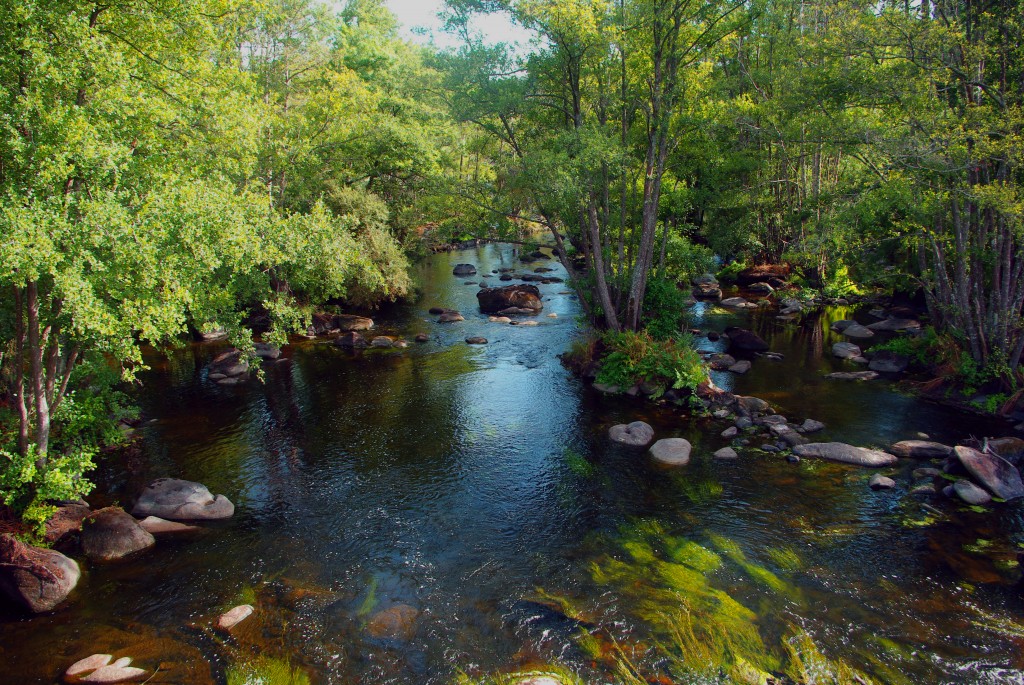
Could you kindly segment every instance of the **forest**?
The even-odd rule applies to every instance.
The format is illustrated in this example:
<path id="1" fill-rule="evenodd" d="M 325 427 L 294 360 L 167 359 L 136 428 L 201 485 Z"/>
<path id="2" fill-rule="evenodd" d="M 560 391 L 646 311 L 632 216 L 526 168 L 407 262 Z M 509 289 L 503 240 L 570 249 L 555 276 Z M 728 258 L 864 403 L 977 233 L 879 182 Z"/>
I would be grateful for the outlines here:
<path id="1" fill-rule="evenodd" d="M 141 368 L 143 347 L 181 344 L 190 334 L 223 330 L 242 351 L 251 353 L 254 333 L 277 343 L 308 325 L 311 314 L 329 303 L 371 308 L 412 294 L 409 265 L 432 247 L 471 237 L 535 244 L 551 240 L 591 325 L 611 334 L 677 341 L 689 279 L 765 263 L 791 267 L 802 296 L 839 298 L 881 292 L 923 298 L 932 327 L 920 342 L 946 383 L 989 388 L 1011 407 L 1019 397 L 1024 336 L 1024 202 L 1020 193 L 1024 145 L 1024 14 L 1013 0 L 822 1 L 568 0 L 449 0 L 443 16 L 458 48 L 423 47 L 398 37 L 398 20 L 380 0 L 350 0 L 339 6 L 307 0 L 2 0 L 0 44 L 0 318 L 2 389 L 0 485 L 6 505 L 39 523 L 49 502 L 83 495 L 100 448 L 118 440 L 117 421 L 132 412 L 128 391 Z M 476 34 L 472 18 L 499 12 L 533 32 L 532 45 L 519 48 Z"/>

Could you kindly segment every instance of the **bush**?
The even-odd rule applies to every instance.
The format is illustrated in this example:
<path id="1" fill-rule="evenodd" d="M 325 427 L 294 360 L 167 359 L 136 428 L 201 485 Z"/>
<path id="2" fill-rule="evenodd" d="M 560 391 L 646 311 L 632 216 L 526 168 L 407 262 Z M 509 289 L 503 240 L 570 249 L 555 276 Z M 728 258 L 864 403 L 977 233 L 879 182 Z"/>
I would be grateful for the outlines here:
<path id="1" fill-rule="evenodd" d="M 687 283 L 693 278 L 712 271 L 714 267 L 714 253 L 704 245 L 695 245 L 685 237 L 676 233 L 670 233 L 666 251 L 663 273 L 663 277 L 678 283 Z"/>
<path id="2" fill-rule="evenodd" d="M 656 339 L 666 339 L 678 334 L 681 320 L 687 303 L 687 294 L 678 288 L 675 280 L 659 276 L 652 276 L 648 283 L 644 298 L 644 320 L 645 329 Z"/>
<path id="3" fill-rule="evenodd" d="M 708 376 L 699 356 L 692 346 L 690 336 L 681 335 L 665 340 L 655 340 L 647 331 L 636 332 L 606 333 L 601 341 L 605 350 L 597 380 L 601 383 L 623 387 L 629 387 L 645 381 L 668 386 L 675 389 L 687 389 L 694 391 Z"/>
<path id="4" fill-rule="evenodd" d="M 734 283 L 737 279 L 740 272 L 747 268 L 747 265 L 745 261 L 734 261 L 725 265 L 717 272 L 716 277 L 720 282 L 729 283 Z"/>

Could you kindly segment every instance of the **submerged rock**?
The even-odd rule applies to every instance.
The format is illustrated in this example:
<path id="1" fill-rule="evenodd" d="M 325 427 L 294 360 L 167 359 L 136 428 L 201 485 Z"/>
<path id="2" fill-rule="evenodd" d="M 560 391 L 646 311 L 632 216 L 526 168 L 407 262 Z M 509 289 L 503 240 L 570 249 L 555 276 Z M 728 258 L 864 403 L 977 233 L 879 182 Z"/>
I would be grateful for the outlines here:
<path id="1" fill-rule="evenodd" d="M 406 604 L 400 604 L 378 612 L 370 618 L 367 624 L 367 631 L 372 637 L 380 639 L 393 639 L 407 641 L 415 635 L 416 623 L 420 613 L 417 609 Z"/>
<path id="2" fill-rule="evenodd" d="M 532 315 L 543 310 L 539 289 L 532 285 L 510 285 L 510 286 L 480 289 L 476 294 L 481 312 L 487 313 L 499 313 L 510 308 L 514 308 L 522 310 L 528 310 Z"/>
<path id="3" fill-rule="evenodd" d="M 451 323 L 463 321 L 465 320 L 463 316 L 460 312 L 453 310 L 443 310 L 438 319 L 438 323 Z"/>
<path id="4" fill-rule="evenodd" d="M 650 447 L 649 451 L 653 459 L 662 464 L 676 466 L 685 465 L 689 463 L 692 446 L 688 441 L 682 438 L 665 438 L 657 441 Z"/>
<path id="5" fill-rule="evenodd" d="M 838 442 L 829 442 L 827 443 L 811 443 L 794 447 L 792 452 L 803 458 L 815 457 L 832 461 L 857 465 L 878 467 L 895 464 L 898 460 L 896 456 L 884 452 L 850 445 Z"/>
<path id="6" fill-rule="evenodd" d="M 112 655 L 106 654 L 95 654 L 75 663 L 65 671 L 65 682 L 72 683 L 87 683 L 111 685 L 121 683 L 136 681 L 145 676 L 147 672 L 143 669 L 130 666 L 132 659 L 127 657 L 123 657 L 111 663 Z"/>
<path id="7" fill-rule="evenodd" d="M 204 485 L 186 480 L 163 478 L 152 482 L 142 493 L 132 511 L 133 515 L 141 517 L 151 515 L 170 520 L 207 520 L 227 518 L 234 514 L 234 505 L 223 495 L 213 496 Z"/>
<path id="8" fill-rule="evenodd" d="M 155 543 L 153 535 L 142 527 L 133 517 L 118 507 L 109 507 L 95 512 L 84 519 L 81 537 L 82 549 L 89 559 L 95 561 L 114 561 L 152 547 Z"/>
<path id="9" fill-rule="evenodd" d="M 472 264 L 461 263 L 463 264 L 457 264 L 453 269 L 453 276 L 471 276 L 477 274 L 477 268 Z"/>
<path id="10" fill-rule="evenodd" d="M 621 424 L 610 427 L 609 436 L 613 441 L 623 444 L 633 446 L 645 446 L 649 444 L 654 436 L 654 429 L 647 423 L 640 421 L 635 421 L 629 424 Z"/>
<path id="11" fill-rule="evenodd" d="M 375 336 L 371 341 L 370 346 L 376 348 L 390 348 L 394 346 L 394 341 L 391 337 L 385 336 Z"/>
<path id="12" fill-rule="evenodd" d="M 247 604 L 234 607 L 217 618 L 216 625 L 217 629 L 227 632 L 253 614 L 254 607 Z"/>
<path id="13" fill-rule="evenodd" d="M 0 539 L 0 590 L 13 602 L 34 613 L 40 613 L 50 611 L 60 604 L 76 586 L 80 576 L 80 569 L 75 561 L 56 551 L 27 545 L 8 534 L 1 534 Z"/>
<path id="14" fill-rule="evenodd" d="M 362 335 L 353 331 L 344 334 L 335 339 L 333 344 L 337 346 L 353 349 L 364 348 L 368 346 L 368 343 Z"/>
<path id="15" fill-rule="evenodd" d="M 486 338 L 477 336 L 466 337 L 465 341 L 467 344 L 474 345 L 484 345 L 488 344 L 488 340 Z"/>
<path id="16" fill-rule="evenodd" d="M 1024 488 L 1019 471 L 1008 461 L 996 455 L 980 452 L 969 447 L 959 446 L 953 449 L 956 457 L 971 476 L 991 493 L 1005 500 L 1012 500 L 1024 495 Z"/>

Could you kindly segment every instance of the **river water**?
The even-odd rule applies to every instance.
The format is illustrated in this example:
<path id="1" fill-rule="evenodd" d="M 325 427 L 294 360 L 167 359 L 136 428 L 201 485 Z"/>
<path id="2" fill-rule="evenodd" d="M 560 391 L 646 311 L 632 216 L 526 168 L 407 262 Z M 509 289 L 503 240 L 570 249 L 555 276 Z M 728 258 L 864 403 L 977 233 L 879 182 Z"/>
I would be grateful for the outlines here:
<path id="1" fill-rule="evenodd" d="M 0 613 L 0 683 L 52 683 L 71 662 L 98 651 L 131 656 L 159 682 L 225 682 L 225 668 L 261 657 L 287 660 L 317 683 L 450 683 L 462 672 L 473 677 L 562 663 L 590 683 L 618 682 L 610 668 L 625 655 L 649 678 L 682 683 L 672 652 L 681 643 L 692 657 L 696 643 L 679 638 L 679 625 L 692 629 L 708 660 L 692 679 L 735 671 L 734 652 L 763 671 L 794 675 L 793 653 L 802 656 L 806 682 L 828 682 L 826 671 L 847 666 L 881 683 L 1016 683 L 1024 681 L 1024 626 L 1015 555 L 1024 542 L 1021 508 L 1011 502 L 984 512 L 908 495 L 914 461 L 888 471 L 900 485 L 888 493 L 868 490 L 871 471 L 807 461 L 794 465 L 777 456 L 747 449 L 732 463 L 711 460 L 726 423 L 625 397 L 604 397 L 571 376 L 556 359 L 578 334 L 577 304 L 564 284 L 541 285 L 545 308 L 534 327 L 491 324 L 476 308 L 475 287 L 450 274 L 456 262 L 472 262 L 496 284 L 492 269 L 548 266 L 565 275 L 553 260 L 523 266 L 512 246 L 491 245 L 432 257 L 419 267 L 420 297 L 375 315 L 377 334 L 430 337 L 406 349 L 346 352 L 322 340 L 296 341 L 266 372 L 266 382 L 223 388 L 206 379 L 205 363 L 221 348 L 200 344 L 166 355 L 153 353 L 141 392 L 143 455 L 104 464 L 93 504 L 128 503 L 149 480 L 163 475 L 200 481 L 236 502 L 236 516 L 181 539 L 161 539 L 153 550 L 125 563 L 101 566 L 83 562 L 84 576 L 67 608 L 39 618 Z M 829 320 L 863 314 L 837 308 L 789 325 L 764 312 L 741 315 L 698 303 L 690 324 L 706 331 L 741 322 L 761 332 L 785 361 L 756 360 L 749 375 L 714 374 L 720 387 L 770 400 L 792 420 L 819 419 L 829 425 L 822 438 L 879 446 L 923 432 L 943 441 L 1006 433 L 1006 427 L 912 398 L 891 382 L 839 383 L 822 378 L 845 363 L 831 359 Z M 695 445 L 693 462 L 673 472 L 657 468 L 640 451 L 613 445 L 605 438 L 610 424 L 647 419 L 662 437 L 685 437 Z M 208 628 L 221 610 L 251 602 L 257 612 L 228 639 Z M 440 325 L 426 311 L 433 306 L 459 309 L 467 321 Z M 397 630 L 378 629 L 387 616 L 402 616 Z M 486 347 L 464 344 L 470 334 L 488 338 Z"/>

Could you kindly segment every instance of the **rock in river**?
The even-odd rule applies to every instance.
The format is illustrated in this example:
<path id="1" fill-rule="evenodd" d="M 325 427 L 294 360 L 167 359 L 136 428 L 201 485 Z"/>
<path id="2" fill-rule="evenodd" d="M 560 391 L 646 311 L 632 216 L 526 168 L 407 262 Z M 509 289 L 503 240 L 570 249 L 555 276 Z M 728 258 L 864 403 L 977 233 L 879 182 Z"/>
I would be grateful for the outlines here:
<path id="1" fill-rule="evenodd" d="M 622 444 L 634 446 L 645 446 L 649 444 L 654 436 L 654 429 L 647 423 L 640 421 L 635 421 L 627 425 L 623 424 L 612 426 L 609 432 L 609 437 L 614 441 Z"/>
<path id="2" fill-rule="evenodd" d="M 650 447 L 649 451 L 653 459 L 662 464 L 676 466 L 688 464 L 690 460 L 691 444 L 686 440 L 682 438 L 665 438 L 657 441 Z"/>
<path id="3" fill-rule="evenodd" d="M 510 286 L 480 289 L 477 294 L 480 310 L 485 313 L 498 313 L 509 308 L 526 309 L 533 313 L 537 313 L 543 309 L 538 288 L 532 285 L 510 285 Z"/>
<path id="4" fill-rule="evenodd" d="M 374 321 L 370 318 L 353 315 L 337 315 L 334 320 L 336 328 L 342 332 L 357 331 L 364 331 L 374 328 Z"/>
<path id="5" fill-rule="evenodd" d="M 954 452 L 959 461 L 975 480 L 993 494 L 1005 500 L 1010 500 L 1024 496 L 1024 488 L 1019 471 L 1006 460 L 996 455 L 980 452 L 972 448 L 963 446 L 956 446 Z"/>
<path id="6" fill-rule="evenodd" d="M 243 604 L 235 607 L 218 617 L 216 624 L 217 629 L 227 632 L 250 616 L 254 611 L 253 605 Z"/>
<path id="7" fill-rule="evenodd" d="M 896 482 L 891 478 L 876 473 L 871 478 L 869 482 L 869 487 L 873 490 L 891 489 L 896 486 Z"/>
<path id="8" fill-rule="evenodd" d="M 953 450 L 951 447 L 936 442 L 921 440 L 906 440 L 895 443 L 889 447 L 889 451 L 896 456 L 901 457 L 919 459 L 943 459 L 951 455 Z"/>
<path id="9" fill-rule="evenodd" d="M 409 640 L 416 634 L 416 622 L 419 616 L 420 612 L 413 607 L 405 604 L 400 604 L 380 611 L 370 618 L 367 624 L 367 631 L 373 638 L 384 639 Z"/>
<path id="10" fill-rule="evenodd" d="M 139 680 L 147 674 L 146 670 L 130 666 L 132 659 L 127 657 L 120 658 L 112 663 L 113 655 L 105 654 L 95 654 L 73 664 L 65 673 L 65 681 L 69 683 L 87 683 L 111 685 Z"/>
<path id="11" fill-rule="evenodd" d="M 153 546 L 155 542 L 153 535 L 142 527 L 134 518 L 119 507 L 107 507 L 91 514 L 84 519 L 81 537 L 82 549 L 89 559 L 95 561 L 112 561 L 120 559 Z"/>
<path id="12" fill-rule="evenodd" d="M 457 264 L 453 269 L 453 276 L 471 276 L 477 274 L 477 268 L 471 264 L 461 263 L 463 264 Z"/>
<path id="13" fill-rule="evenodd" d="M 847 337 L 855 339 L 865 339 L 872 338 L 875 334 L 874 332 L 866 327 L 856 323 L 854 323 L 842 329 L 842 334 Z"/>
<path id="14" fill-rule="evenodd" d="M 825 376 L 826 379 L 837 380 L 843 380 L 864 381 L 877 379 L 879 376 L 878 372 L 872 371 L 863 371 L 859 372 L 839 372 L 831 373 Z"/>
<path id="15" fill-rule="evenodd" d="M 438 319 L 438 323 L 451 323 L 463 321 L 465 320 L 463 316 L 460 312 L 453 310 L 443 310 Z"/>
<path id="16" fill-rule="evenodd" d="M 815 457 L 832 461 L 872 467 L 888 466 L 897 462 L 897 457 L 888 453 L 850 445 L 838 442 L 830 442 L 826 443 L 812 443 L 794 446 L 793 452 L 802 458 Z"/>
<path id="17" fill-rule="evenodd" d="M 487 339 L 482 337 L 476 336 L 466 337 L 465 340 L 466 343 L 472 345 L 484 345 L 488 344 Z"/>
<path id="18" fill-rule="evenodd" d="M 26 545 L 10 535 L 4 533 L 0 538 L 0 590 L 13 601 L 33 613 L 49 612 L 62 602 L 75 587 L 80 577 L 80 572 L 77 562 L 55 551 Z"/>
<path id="19" fill-rule="evenodd" d="M 343 334 L 334 340 L 334 345 L 347 348 L 355 349 L 368 347 L 368 343 L 364 337 L 359 333 L 352 331 Z"/>
<path id="20" fill-rule="evenodd" d="M 737 350 L 747 352 L 762 352 L 769 350 L 769 345 L 761 337 L 749 330 L 737 327 L 730 327 L 725 329 L 730 341 L 730 350 Z"/>
<path id="21" fill-rule="evenodd" d="M 142 493 L 132 511 L 135 516 L 147 516 L 151 515 L 172 520 L 207 520 L 227 518 L 233 515 L 235 506 L 223 495 L 213 496 L 204 485 L 186 480 L 163 478 L 152 482 Z"/>
<path id="22" fill-rule="evenodd" d="M 975 505 L 983 505 L 989 503 L 992 499 L 991 495 L 983 489 L 972 482 L 965 479 L 955 481 L 952 487 L 955 494 L 968 504 Z"/>
<path id="23" fill-rule="evenodd" d="M 861 356 L 862 352 L 861 348 L 854 343 L 846 342 L 837 342 L 832 347 L 832 352 L 833 356 L 843 359 L 850 359 Z"/>
<path id="24" fill-rule="evenodd" d="M 714 452 L 713 457 L 717 459 L 738 459 L 738 454 L 734 449 L 730 447 L 724 447 Z"/>

